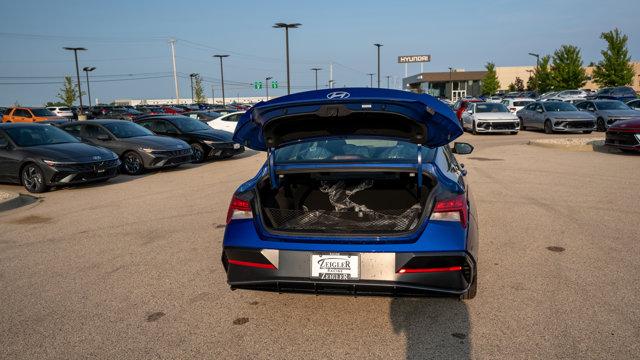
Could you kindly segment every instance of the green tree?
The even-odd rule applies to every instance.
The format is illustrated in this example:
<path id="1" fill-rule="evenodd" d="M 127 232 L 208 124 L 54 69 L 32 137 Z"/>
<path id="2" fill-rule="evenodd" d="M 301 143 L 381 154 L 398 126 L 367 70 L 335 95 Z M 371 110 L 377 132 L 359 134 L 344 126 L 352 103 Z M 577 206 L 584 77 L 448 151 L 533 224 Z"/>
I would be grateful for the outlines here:
<path id="1" fill-rule="evenodd" d="M 522 79 L 518 77 L 516 77 L 514 84 L 516 91 L 520 91 L 521 92 L 525 90 L 525 88 L 524 83 Z"/>
<path id="2" fill-rule="evenodd" d="M 536 76 L 532 74 L 528 79 L 527 81 L 527 85 L 526 86 L 528 91 L 534 91 L 538 88 Z"/>
<path id="3" fill-rule="evenodd" d="M 58 93 L 57 96 L 66 106 L 72 106 L 74 102 L 78 99 L 78 94 L 77 90 L 74 85 L 70 76 L 65 76 L 63 86 Z"/>
<path id="4" fill-rule="evenodd" d="M 202 80 L 199 75 L 195 77 L 194 90 L 195 103 L 202 104 L 206 102 L 206 100 L 202 84 Z"/>
<path id="5" fill-rule="evenodd" d="M 487 71 L 487 73 L 483 79 L 481 89 L 482 94 L 487 95 L 491 95 L 495 93 L 500 88 L 500 84 L 497 75 L 494 63 L 488 62 L 485 67 Z"/>
<path id="6" fill-rule="evenodd" d="M 58 101 L 53 102 L 51 101 L 47 101 L 44 106 L 47 107 L 54 107 L 67 106 L 66 103 L 65 103 Z"/>
<path id="7" fill-rule="evenodd" d="M 544 55 L 540 60 L 534 71 L 533 77 L 535 78 L 537 89 L 540 93 L 544 93 L 553 90 L 553 81 L 550 66 L 551 57 L 548 55 Z"/>
<path id="8" fill-rule="evenodd" d="M 628 36 L 623 34 L 617 28 L 608 32 L 603 32 L 600 37 L 607 42 L 607 49 L 601 51 L 603 58 L 595 67 L 593 74 L 594 82 L 603 87 L 630 85 L 633 81 L 635 74 L 633 67 L 630 63 L 631 58 L 627 46 Z"/>
<path id="9" fill-rule="evenodd" d="M 517 88 L 515 84 L 514 83 L 510 83 L 508 86 L 508 90 L 511 92 L 513 92 L 517 91 Z"/>
<path id="10" fill-rule="evenodd" d="M 552 60 L 552 72 L 553 86 L 555 90 L 577 89 L 582 87 L 586 84 L 587 78 L 586 73 L 583 67 L 583 63 L 580 50 L 578 47 L 571 45 L 563 45 L 554 52 Z"/>

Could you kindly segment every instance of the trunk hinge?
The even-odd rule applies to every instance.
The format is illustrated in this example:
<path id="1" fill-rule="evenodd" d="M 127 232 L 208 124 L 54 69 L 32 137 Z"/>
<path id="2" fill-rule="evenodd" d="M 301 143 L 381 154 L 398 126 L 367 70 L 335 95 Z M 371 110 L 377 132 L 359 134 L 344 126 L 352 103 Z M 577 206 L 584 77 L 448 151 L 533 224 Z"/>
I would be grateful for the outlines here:
<path id="1" fill-rule="evenodd" d="M 423 183 L 423 171 L 422 150 L 422 145 L 418 143 L 417 150 L 417 186 L 418 186 L 417 193 L 418 199 L 420 196 Z"/>
<path id="2" fill-rule="evenodd" d="M 268 170 L 272 189 L 277 189 L 278 187 L 278 179 L 276 175 L 274 163 L 274 156 L 273 149 L 269 147 L 268 152 Z"/>

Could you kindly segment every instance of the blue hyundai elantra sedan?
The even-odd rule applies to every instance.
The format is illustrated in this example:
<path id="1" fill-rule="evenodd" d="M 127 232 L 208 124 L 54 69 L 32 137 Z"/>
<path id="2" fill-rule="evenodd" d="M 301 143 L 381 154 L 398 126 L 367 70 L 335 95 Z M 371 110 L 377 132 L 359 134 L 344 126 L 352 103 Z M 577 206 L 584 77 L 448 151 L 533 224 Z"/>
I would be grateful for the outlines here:
<path id="1" fill-rule="evenodd" d="M 463 133 L 455 114 L 447 105 L 428 95 L 386 89 L 346 88 L 304 92 L 281 97 L 257 104 L 243 115 L 234 134 L 234 141 L 255 150 L 268 152 L 267 160 L 254 178 L 241 185 L 231 197 L 223 243 L 222 261 L 230 288 L 279 291 L 363 295 L 406 295 L 413 296 L 438 294 L 473 298 L 477 291 L 477 258 L 478 236 L 477 215 L 465 176 L 466 172 L 454 156 L 471 153 L 474 147 L 465 143 L 449 144 Z"/>

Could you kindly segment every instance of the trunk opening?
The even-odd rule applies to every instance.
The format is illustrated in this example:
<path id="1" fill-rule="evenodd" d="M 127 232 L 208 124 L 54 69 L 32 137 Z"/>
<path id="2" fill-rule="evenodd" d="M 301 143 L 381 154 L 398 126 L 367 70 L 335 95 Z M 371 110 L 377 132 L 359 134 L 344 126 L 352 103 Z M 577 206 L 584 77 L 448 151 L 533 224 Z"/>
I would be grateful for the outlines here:
<path id="1" fill-rule="evenodd" d="M 378 172 L 374 173 L 314 172 L 280 175 L 278 188 L 272 190 L 269 177 L 264 178 L 258 186 L 258 195 L 264 224 L 270 231 L 312 234 L 361 234 L 390 235 L 415 231 L 421 223 L 426 203 L 434 184 L 430 178 L 423 175 L 423 184 L 419 191 L 415 172 Z"/>

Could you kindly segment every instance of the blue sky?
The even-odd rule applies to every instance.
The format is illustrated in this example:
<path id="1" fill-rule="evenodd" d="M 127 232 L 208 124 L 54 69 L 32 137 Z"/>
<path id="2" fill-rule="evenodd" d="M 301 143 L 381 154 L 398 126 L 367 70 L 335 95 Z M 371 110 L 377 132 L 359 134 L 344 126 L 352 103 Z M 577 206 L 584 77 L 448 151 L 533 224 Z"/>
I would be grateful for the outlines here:
<path id="1" fill-rule="evenodd" d="M 37 105 L 55 99 L 64 75 L 76 75 L 71 53 L 62 50 L 62 46 L 84 46 L 90 50 L 80 54 L 80 66 L 96 66 L 91 96 L 107 103 L 116 98 L 172 98 L 174 94 L 168 38 L 176 37 L 177 68 L 181 74 L 199 73 L 213 83 L 219 96 L 219 64 L 210 56 L 217 52 L 232 55 L 224 61 L 227 97 L 261 95 L 248 84 L 272 75 L 283 86 L 272 94 L 285 93 L 284 32 L 270 27 L 275 22 L 301 22 L 303 27 L 290 32 L 293 91 L 313 88 L 314 82 L 312 67 L 320 67 L 319 80 L 321 86 L 327 83 L 329 62 L 334 61 L 334 77 L 337 86 L 369 86 L 368 73 L 376 71 L 375 41 L 382 43 L 382 84 L 386 85 L 385 75 L 403 77 L 405 67 L 396 63 L 397 55 L 428 53 L 432 55 L 432 62 L 425 65 L 425 71 L 445 71 L 449 66 L 471 70 L 481 69 L 488 60 L 500 66 L 528 65 L 536 62 L 527 52 L 547 54 L 563 44 L 572 44 L 581 48 L 585 63 L 600 60 L 604 42 L 598 38 L 600 33 L 617 27 L 630 36 L 629 48 L 633 59 L 640 59 L 640 0 L 596 1 L 587 0 L 525 1 L 332 1 L 133 1 L 20 0 L 1 2 L 0 41 L 0 105 L 20 104 Z M 190 97 L 188 76 L 180 79 L 181 96 Z M 103 81 L 122 79 L 122 74 L 131 74 L 131 81 Z M 204 82 L 207 96 L 211 95 L 211 83 Z M 409 74 L 419 72 L 419 64 L 409 68 Z M 24 85 L 25 82 L 54 84 Z"/>

